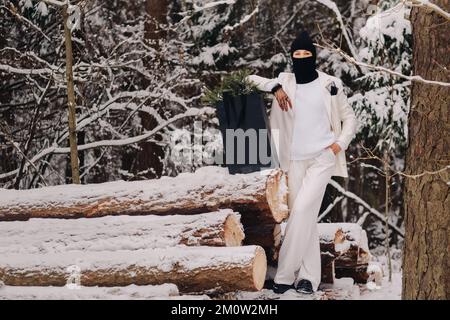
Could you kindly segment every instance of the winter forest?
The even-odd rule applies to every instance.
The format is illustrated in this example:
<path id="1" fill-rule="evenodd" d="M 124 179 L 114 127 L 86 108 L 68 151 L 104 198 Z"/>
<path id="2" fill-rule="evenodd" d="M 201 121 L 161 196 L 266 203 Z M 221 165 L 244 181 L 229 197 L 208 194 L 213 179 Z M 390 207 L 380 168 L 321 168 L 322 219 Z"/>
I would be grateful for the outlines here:
<path id="1" fill-rule="evenodd" d="M 450 299 L 448 183 L 449 177 L 450 31 L 450 4 L 448 0 L 115 0 L 0 0 L 0 299 L 94 299 L 99 298 L 248 299 Z M 277 254 L 286 226 L 286 176 L 276 169 L 267 173 L 227 175 L 226 169 L 209 161 L 223 146 L 216 108 L 204 98 L 229 75 L 241 71 L 272 79 L 282 72 L 293 72 L 289 46 L 300 30 L 308 30 L 317 50 L 317 69 L 342 80 L 344 91 L 358 121 L 356 135 L 345 152 L 349 178 L 335 177 L 328 183 L 318 217 L 322 270 L 322 287 L 310 298 L 291 290 L 279 296 L 266 287 L 276 269 Z M 262 97 L 270 117 L 274 95 L 266 91 Z M 70 290 L 70 286 L 81 284 L 83 290 Z"/>

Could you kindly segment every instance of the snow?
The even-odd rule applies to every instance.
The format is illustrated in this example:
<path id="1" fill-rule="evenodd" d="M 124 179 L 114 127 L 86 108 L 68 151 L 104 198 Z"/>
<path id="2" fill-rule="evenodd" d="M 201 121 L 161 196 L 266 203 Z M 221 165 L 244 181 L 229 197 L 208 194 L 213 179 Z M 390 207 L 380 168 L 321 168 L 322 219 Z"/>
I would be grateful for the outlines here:
<path id="1" fill-rule="evenodd" d="M 0 286 L 0 300 L 56 300 L 127 300 L 131 299 L 136 300 L 209 300 L 210 298 L 206 295 L 180 295 L 177 286 L 173 284 L 166 283 L 166 284 L 151 286 L 153 285 L 142 286 L 132 285 L 120 287 L 87 287 L 81 286 L 76 289 L 70 289 L 66 287 L 59 287 L 49 286 L 45 287 L 25 286 Z"/>
<path id="2" fill-rule="evenodd" d="M 205 47 L 201 53 L 196 57 L 192 60 L 192 64 L 196 65 L 203 64 L 210 66 L 214 66 L 216 62 L 219 58 L 227 56 L 238 51 L 235 47 L 231 47 L 228 43 L 219 43 L 211 47 Z"/>
<path id="3" fill-rule="evenodd" d="M 389 281 L 388 262 L 383 248 L 378 248 L 372 252 L 372 260 L 368 268 L 368 272 L 372 275 L 368 278 L 370 282 L 363 286 L 361 286 L 361 299 L 366 300 L 397 300 L 401 299 L 402 283 L 402 261 L 401 257 L 402 255 L 401 250 L 391 246 L 392 268 L 392 281 Z M 376 279 L 378 275 L 380 275 L 380 279 Z"/>
<path id="4" fill-rule="evenodd" d="M 44 1 L 40 1 L 38 5 L 37 6 L 37 10 L 40 14 L 42 16 L 47 16 L 48 14 L 48 9 L 46 3 Z"/>
<path id="5" fill-rule="evenodd" d="M 335 279 L 335 284 L 321 284 L 318 291 L 311 295 L 306 295 L 298 293 L 294 290 L 289 290 L 283 294 L 276 294 L 270 289 L 264 289 L 258 292 L 252 292 L 240 291 L 236 293 L 236 298 L 245 300 L 249 299 L 266 300 L 401 300 L 402 279 L 401 260 L 400 250 L 391 248 L 393 258 L 392 262 L 393 268 L 392 281 L 390 282 L 388 278 L 387 265 L 387 260 L 385 256 L 379 253 L 373 256 L 373 261 L 369 266 L 368 271 L 373 272 L 382 272 L 381 282 L 379 286 L 371 281 L 366 284 L 355 284 L 352 278 L 345 278 Z M 276 268 L 270 267 L 267 273 L 272 273 L 276 272 Z"/>
<path id="6" fill-rule="evenodd" d="M 180 295 L 176 285 L 167 283 L 162 285 L 150 286 L 142 286 L 132 285 L 121 287 L 85 287 L 81 286 L 76 289 L 70 289 L 66 287 L 55 287 L 51 286 L 45 287 L 23 286 L 0 286 L 0 300 L 10 299 L 27 300 L 33 300 L 37 299 L 44 300 L 75 300 L 112 299 L 116 300 L 135 299 L 154 299 L 160 297 L 168 298 Z"/>
<path id="7" fill-rule="evenodd" d="M 239 300 L 245 300 L 249 299 L 254 300 L 323 300 L 356 300 L 360 298 L 360 289 L 358 285 L 355 285 L 353 279 L 349 278 L 342 278 L 340 279 L 336 279 L 334 284 L 322 284 L 319 286 L 319 290 L 310 295 L 298 293 L 293 289 L 289 290 L 283 294 L 275 294 L 271 289 L 264 289 L 259 292 L 249 292 L 241 291 L 237 293 L 236 298 Z"/>
<path id="8" fill-rule="evenodd" d="M 383 36 L 387 36 L 396 42 L 391 46 L 394 47 L 399 48 L 404 40 L 404 34 L 411 34 L 411 22 L 405 18 L 406 7 L 402 4 L 400 4 L 388 10 L 376 14 L 368 18 L 365 26 L 360 29 L 360 37 L 366 40 L 371 46 L 377 46 L 385 43 Z M 363 55 L 365 59 L 370 60 L 375 57 L 368 55 L 376 53 L 373 51 L 366 51 L 367 55 Z"/>

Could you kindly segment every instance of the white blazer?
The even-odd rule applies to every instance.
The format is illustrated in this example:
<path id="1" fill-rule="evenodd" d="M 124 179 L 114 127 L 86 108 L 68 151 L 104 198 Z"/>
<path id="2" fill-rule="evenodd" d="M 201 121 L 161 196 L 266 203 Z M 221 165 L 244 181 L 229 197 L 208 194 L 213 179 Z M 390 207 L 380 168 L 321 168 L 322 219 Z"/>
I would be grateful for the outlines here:
<path id="1" fill-rule="evenodd" d="M 340 79 L 317 70 L 323 91 L 324 100 L 331 128 L 337 138 L 336 142 L 340 145 L 342 149 L 336 156 L 336 164 L 333 176 L 337 176 L 348 177 L 345 152 L 356 133 L 357 121 L 355 114 L 348 102 L 346 94 L 344 93 L 342 81 Z M 289 167 L 290 155 L 290 149 L 292 140 L 294 123 L 294 110 L 289 108 L 288 111 L 283 111 L 280 107 L 276 98 L 273 98 L 272 107 L 270 117 L 270 129 L 276 149 L 278 157 L 279 166 L 283 171 L 287 172 Z M 294 73 L 286 72 L 281 72 L 277 78 L 270 79 L 254 75 L 247 76 L 247 80 L 252 81 L 257 87 L 261 91 L 269 92 L 277 82 L 280 84 L 294 105 L 295 99 L 296 81 Z M 338 91 L 336 95 L 331 95 L 330 87 L 333 81 Z"/>

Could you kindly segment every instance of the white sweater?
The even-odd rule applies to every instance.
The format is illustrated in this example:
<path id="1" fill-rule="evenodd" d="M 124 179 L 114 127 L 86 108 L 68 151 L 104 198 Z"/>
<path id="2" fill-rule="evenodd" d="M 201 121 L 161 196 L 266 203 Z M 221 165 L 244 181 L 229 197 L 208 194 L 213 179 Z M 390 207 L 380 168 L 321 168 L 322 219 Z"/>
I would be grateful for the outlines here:
<path id="1" fill-rule="evenodd" d="M 295 101 L 293 106 L 295 118 L 292 140 L 291 153 L 291 160 L 300 160 L 309 159 L 315 157 L 325 148 L 337 140 L 331 128 L 331 125 L 327 115 L 319 80 L 318 78 L 313 81 L 308 83 L 296 85 Z"/>

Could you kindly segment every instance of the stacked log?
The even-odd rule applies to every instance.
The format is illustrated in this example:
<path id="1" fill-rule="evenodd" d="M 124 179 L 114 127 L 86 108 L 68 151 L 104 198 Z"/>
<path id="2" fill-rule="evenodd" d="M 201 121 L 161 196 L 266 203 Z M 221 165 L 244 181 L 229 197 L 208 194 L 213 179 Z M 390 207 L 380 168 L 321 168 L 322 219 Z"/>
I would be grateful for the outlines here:
<path id="1" fill-rule="evenodd" d="M 75 219 L 71 220 L 34 218 L 27 221 L 17 221 L 0 223 L 0 255 L 11 253 L 35 254 L 58 253 L 81 250 L 92 251 L 138 250 L 143 249 L 173 247 L 178 245 L 197 246 L 241 246 L 244 236 L 239 213 L 234 212 L 230 209 L 222 209 L 218 211 L 190 216 L 110 216 L 93 219 Z"/>
<path id="2" fill-rule="evenodd" d="M 79 277 L 81 286 L 101 286 L 156 285 L 167 283 L 173 283 L 177 285 L 180 291 L 186 293 L 193 292 L 197 293 L 212 290 L 219 292 L 226 292 L 238 290 L 254 291 L 261 290 L 265 279 L 267 262 L 264 250 L 258 246 L 228 247 L 183 247 L 174 247 L 151 249 L 107 251 L 72 251 L 60 253 L 34 254 L 4 254 L 0 263 L 0 277 L 5 285 L 16 286 L 65 286 L 71 277 Z"/>
<path id="3" fill-rule="evenodd" d="M 368 265 L 371 257 L 368 246 L 368 241 L 366 233 L 358 224 L 350 223 L 322 223 L 318 225 L 321 239 L 322 267 L 329 272 L 334 269 L 335 278 L 341 278 L 348 277 L 353 278 L 356 283 L 366 283 L 369 276 L 367 270 Z M 330 274 L 324 274 L 327 278 L 327 282 L 332 278 Z"/>

